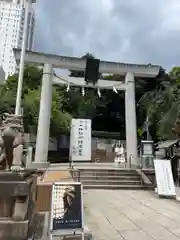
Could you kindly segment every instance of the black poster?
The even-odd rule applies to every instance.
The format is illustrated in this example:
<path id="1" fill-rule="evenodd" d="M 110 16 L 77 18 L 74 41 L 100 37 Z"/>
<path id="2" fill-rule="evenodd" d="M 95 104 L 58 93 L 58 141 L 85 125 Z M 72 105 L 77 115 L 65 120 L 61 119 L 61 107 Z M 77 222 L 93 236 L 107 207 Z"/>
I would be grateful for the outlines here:
<path id="1" fill-rule="evenodd" d="M 73 229 L 82 229 L 82 212 L 81 191 L 81 184 L 77 184 L 79 183 L 69 185 L 61 183 L 61 184 L 62 185 L 58 184 L 53 185 L 52 200 L 52 227 L 54 231 L 58 230 Z"/>

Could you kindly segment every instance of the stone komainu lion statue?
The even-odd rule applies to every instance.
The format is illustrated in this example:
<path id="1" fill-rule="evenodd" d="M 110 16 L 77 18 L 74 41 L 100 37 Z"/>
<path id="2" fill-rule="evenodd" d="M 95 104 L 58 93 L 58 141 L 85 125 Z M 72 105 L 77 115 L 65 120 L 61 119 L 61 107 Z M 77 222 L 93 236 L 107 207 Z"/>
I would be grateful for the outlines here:
<path id="1" fill-rule="evenodd" d="M 23 121 L 22 116 L 17 116 L 13 114 L 10 114 L 6 113 L 5 115 L 4 113 L 4 118 L 2 121 L 0 128 L 0 159 L 1 169 L 12 170 L 20 170 L 23 168 L 21 168 L 23 156 L 24 135 Z"/>

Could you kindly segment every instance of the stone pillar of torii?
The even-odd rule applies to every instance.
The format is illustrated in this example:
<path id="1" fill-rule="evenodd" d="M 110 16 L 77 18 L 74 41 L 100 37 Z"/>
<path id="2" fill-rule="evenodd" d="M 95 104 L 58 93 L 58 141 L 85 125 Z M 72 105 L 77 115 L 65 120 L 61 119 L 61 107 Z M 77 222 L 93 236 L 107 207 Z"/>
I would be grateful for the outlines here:
<path id="1" fill-rule="evenodd" d="M 53 84 L 67 85 L 80 87 L 82 88 L 113 89 L 125 91 L 125 102 L 126 136 L 126 149 L 127 155 L 126 155 L 128 163 L 136 166 L 138 162 L 137 145 L 137 137 L 136 114 L 135 87 L 135 77 L 149 77 L 150 81 L 158 75 L 160 67 L 159 66 L 147 65 L 127 64 L 114 62 L 100 61 L 99 66 L 99 73 L 108 73 L 117 74 L 125 76 L 125 82 L 123 83 L 118 81 L 102 80 L 99 79 L 95 84 L 88 83 L 82 78 L 67 77 L 66 82 L 53 74 L 53 68 L 57 68 L 83 71 L 86 67 L 86 59 L 70 57 L 66 57 L 49 54 L 27 51 L 25 55 L 25 62 L 31 64 L 35 64 L 39 66 L 43 66 L 43 75 L 42 82 L 40 106 L 37 135 L 36 146 L 35 159 L 33 164 L 38 168 L 42 168 L 47 166 L 47 161 L 49 141 L 49 136 L 51 112 L 52 94 L 52 88 Z M 20 49 L 14 49 L 16 61 L 19 62 L 20 56 Z"/>

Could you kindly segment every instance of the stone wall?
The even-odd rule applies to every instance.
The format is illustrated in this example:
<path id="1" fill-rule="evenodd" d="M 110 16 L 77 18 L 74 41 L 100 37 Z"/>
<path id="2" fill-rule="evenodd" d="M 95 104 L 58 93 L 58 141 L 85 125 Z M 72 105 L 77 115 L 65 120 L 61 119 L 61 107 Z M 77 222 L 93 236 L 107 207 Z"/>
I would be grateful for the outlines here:
<path id="1" fill-rule="evenodd" d="M 104 150 L 97 150 L 99 149 L 92 151 L 92 162 L 114 162 L 114 160 L 115 154 L 112 152 L 108 152 Z"/>
<path id="2" fill-rule="evenodd" d="M 113 148 L 114 144 L 118 142 L 118 140 L 113 139 L 97 138 L 92 138 L 92 162 L 113 162 L 115 154 L 114 155 Z M 49 144 L 49 153 L 48 158 L 49 156 L 49 161 L 53 163 L 64 162 L 68 162 L 69 156 L 69 137 L 67 136 L 61 136 L 58 140 L 54 139 L 50 139 Z M 28 142 L 34 146 L 35 146 L 36 139 L 35 135 L 25 134 L 25 138 L 28 145 Z M 120 142 L 124 144 L 124 147 L 126 147 L 126 143 L 125 140 L 120 140 Z"/>

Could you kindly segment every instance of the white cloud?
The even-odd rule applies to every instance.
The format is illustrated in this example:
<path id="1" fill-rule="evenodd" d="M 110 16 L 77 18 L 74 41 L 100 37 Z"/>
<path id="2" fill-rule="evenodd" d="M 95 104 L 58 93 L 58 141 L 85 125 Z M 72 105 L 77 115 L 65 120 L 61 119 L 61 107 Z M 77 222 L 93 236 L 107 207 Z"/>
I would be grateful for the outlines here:
<path id="1" fill-rule="evenodd" d="M 96 56 L 108 60 L 141 63 L 152 63 L 161 65 L 168 68 L 174 65 L 180 65 L 180 28 L 180 17 L 179 13 L 180 8 L 180 4 L 179 0 L 153 0 L 149 1 L 141 0 L 93 0 L 89 1 L 83 0 L 38 0 L 36 6 L 37 29 L 36 34 L 36 50 L 54 53 L 64 55 L 80 56 L 87 52 L 91 52 Z"/>
<path id="2" fill-rule="evenodd" d="M 162 26 L 163 30 L 174 31 L 179 31 L 180 29 L 180 2 L 177 0 L 172 0 L 171 2 L 164 7 L 163 12 L 162 11 L 163 17 Z"/>

